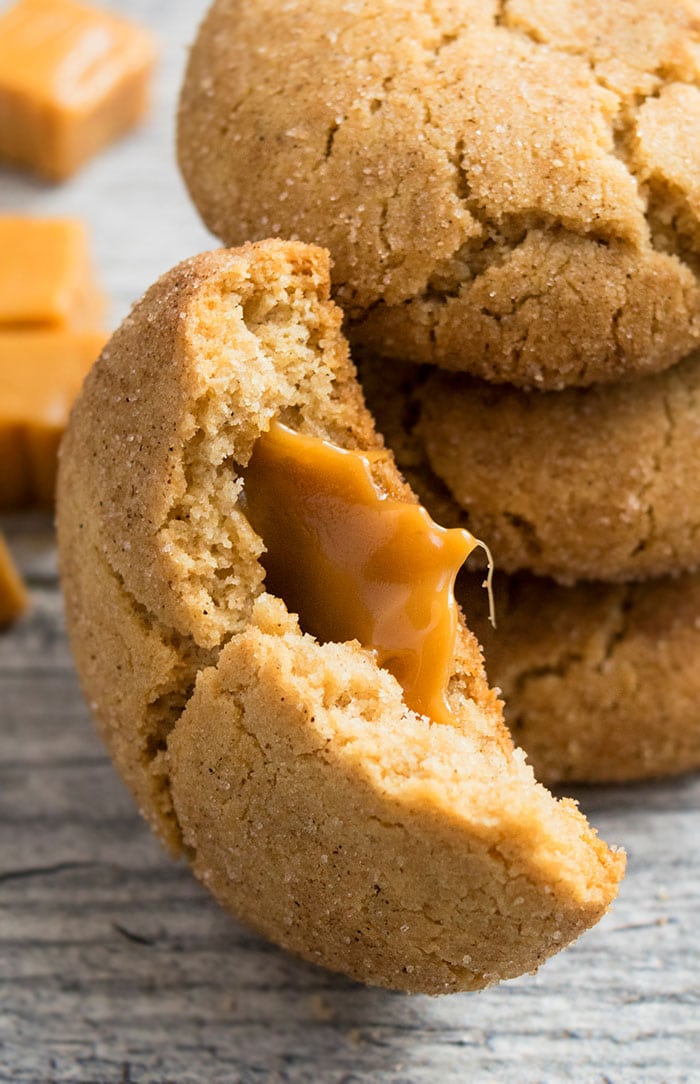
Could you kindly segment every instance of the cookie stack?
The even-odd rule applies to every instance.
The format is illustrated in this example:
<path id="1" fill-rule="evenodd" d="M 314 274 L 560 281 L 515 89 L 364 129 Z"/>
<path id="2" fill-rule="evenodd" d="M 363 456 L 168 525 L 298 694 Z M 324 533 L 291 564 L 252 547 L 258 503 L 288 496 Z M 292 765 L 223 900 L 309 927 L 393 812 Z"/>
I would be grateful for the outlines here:
<path id="1" fill-rule="evenodd" d="M 477 988 L 534 968 L 605 914 L 624 871 L 624 856 L 599 840 L 573 802 L 548 795 L 511 741 L 470 625 L 484 642 L 489 671 L 505 692 L 511 728 L 545 782 L 638 779 L 700 767 L 700 480 L 700 0 L 420 0 L 215 0 L 192 51 L 179 111 L 179 159 L 190 193 L 208 225 L 233 249 L 196 257 L 174 268 L 145 295 L 102 353 L 74 409 L 62 456 L 57 522 L 69 629 L 84 689 L 113 758 L 151 825 L 229 910 L 285 948 L 366 982 L 429 994 Z M 482 570 L 460 584 L 466 620 L 452 621 L 450 564 L 415 494 L 445 526 L 465 526 L 489 545 L 496 560 L 498 631 L 488 629 Z M 342 329 L 343 312 L 370 410 L 366 408 Z M 359 598 L 381 634 L 354 620 Z M 375 418 L 414 492 L 406 485 L 375 428 Z M 430 575 L 440 580 L 441 607 L 424 587 Z M 473 540 L 458 532 L 459 559 Z"/>
<path id="2" fill-rule="evenodd" d="M 700 638 L 700 415 L 700 247 L 700 60 L 696 46 L 699 0 L 628 0 L 614 5 L 576 0 L 459 1 L 369 0 L 350 4 L 217 0 L 192 51 L 181 103 L 178 154 L 185 179 L 204 220 L 228 245 L 277 234 L 322 243 L 333 254 L 335 293 L 348 316 L 348 332 L 365 357 L 361 367 L 368 401 L 402 469 L 444 524 L 464 524 L 490 544 L 502 578 L 497 585 L 498 633 L 480 625 L 490 672 L 505 692 L 511 726 L 543 778 L 552 781 L 622 780 L 687 770 L 700 765 L 699 674 Z M 463 601 L 477 626 L 485 605 L 467 584 Z"/>

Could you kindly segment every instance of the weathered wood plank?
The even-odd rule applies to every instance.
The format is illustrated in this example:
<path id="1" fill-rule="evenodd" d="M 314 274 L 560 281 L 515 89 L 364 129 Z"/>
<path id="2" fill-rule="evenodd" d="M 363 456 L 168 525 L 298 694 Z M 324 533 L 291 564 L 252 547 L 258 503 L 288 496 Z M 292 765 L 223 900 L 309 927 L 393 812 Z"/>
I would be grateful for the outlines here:
<path id="1" fill-rule="evenodd" d="M 626 844 L 631 870 L 615 908 L 602 925 L 536 975 L 483 994 L 436 1001 L 368 991 L 285 956 L 222 915 L 182 867 L 170 862 L 138 819 L 93 730 L 78 691 L 65 640 L 60 600 L 51 569 L 51 535 L 44 524 L 13 518 L 9 531 L 33 585 L 31 614 L 13 634 L 0 639 L 2 738 L 0 771 L 0 1080 L 111 1081 L 416 1081 L 486 1081 L 593 1080 L 693 1081 L 700 1038 L 699 948 L 695 934 L 700 861 L 697 850 L 700 784 L 696 778 L 637 787 L 581 790 L 577 795 L 607 838 Z"/>

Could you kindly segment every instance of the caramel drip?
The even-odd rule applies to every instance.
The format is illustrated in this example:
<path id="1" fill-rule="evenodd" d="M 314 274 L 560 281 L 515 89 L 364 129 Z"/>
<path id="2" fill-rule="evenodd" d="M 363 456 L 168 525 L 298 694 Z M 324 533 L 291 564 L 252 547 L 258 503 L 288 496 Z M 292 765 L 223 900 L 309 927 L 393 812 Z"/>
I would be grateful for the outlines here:
<path id="1" fill-rule="evenodd" d="M 327 441 L 301 434 L 275 422 L 257 442 L 244 476 L 243 508 L 254 530 L 263 538 L 267 590 L 284 600 L 289 610 L 298 614 L 302 628 L 322 642 L 356 641 L 375 652 L 378 664 L 393 674 L 402 686 L 407 707 L 438 722 L 453 721 L 446 694 L 455 648 L 458 613 L 453 591 L 456 574 L 478 542 L 465 530 L 438 527 L 421 505 L 389 498 L 372 479 L 372 460 L 376 455 L 345 450 Z"/>

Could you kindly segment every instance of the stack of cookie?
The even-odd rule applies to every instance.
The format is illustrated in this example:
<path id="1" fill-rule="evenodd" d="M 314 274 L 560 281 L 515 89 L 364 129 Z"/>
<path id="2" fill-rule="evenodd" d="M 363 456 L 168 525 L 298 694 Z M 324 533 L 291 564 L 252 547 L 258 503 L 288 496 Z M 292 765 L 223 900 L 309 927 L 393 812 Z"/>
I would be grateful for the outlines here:
<path id="1" fill-rule="evenodd" d="M 436 0 L 366 0 L 351 4 L 216 0 L 194 45 L 180 107 L 179 152 L 184 178 L 205 221 L 228 245 L 275 234 L 323 243 L 333 254 L 335 294 L 347 313 L 350 336 L 365 357 L 361 368 L 370 405 L 402 469 L 444 524 L 464 524 L 490 544 L 498 568 L 515 576 L 497 582 L 498 633 L 488 633 L 481 599 L 465 586 L 465 604 L 484 641 L 489 671 L 505 692 L 511 725 L 544 780 L 622 780 L 700 766 L 700 576 L 700 367 L 700 179 L 700 56 L 697 48 L 698 0 L 629 0 L 612 6 L 593 0 Z"/>

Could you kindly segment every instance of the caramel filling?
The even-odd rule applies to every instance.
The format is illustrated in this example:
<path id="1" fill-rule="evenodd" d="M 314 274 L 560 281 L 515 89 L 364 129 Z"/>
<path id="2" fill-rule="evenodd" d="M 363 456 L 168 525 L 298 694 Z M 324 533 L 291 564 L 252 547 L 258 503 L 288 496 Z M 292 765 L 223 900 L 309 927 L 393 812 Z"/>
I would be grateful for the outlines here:
<path id="1" fill-rule="evenodd" d="M 267 590 L 284 600 L 289 610 L 298 614 L 302 628 L 323 642 L 357 641 L 375 653 L 378 664 L 393 674 L 403 688 L 405 703 L 413 710 L 438 722 L 453 721 L 446 694 L 455 648 L 458 612 L 452 589 L 460 567 L 478 543 L 466 530 L 440 528 L 421 505 L 388 498 L 372 478 L 372 462 L 378 455 L 347 451 L 324 440 L 303 435 L 276 422 L 257 442 L 244 476 L 242 507 L 253 528 L 263 540 Z"/>

